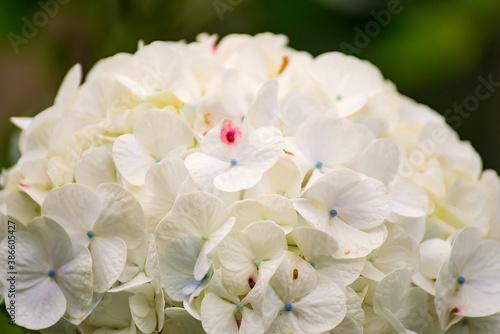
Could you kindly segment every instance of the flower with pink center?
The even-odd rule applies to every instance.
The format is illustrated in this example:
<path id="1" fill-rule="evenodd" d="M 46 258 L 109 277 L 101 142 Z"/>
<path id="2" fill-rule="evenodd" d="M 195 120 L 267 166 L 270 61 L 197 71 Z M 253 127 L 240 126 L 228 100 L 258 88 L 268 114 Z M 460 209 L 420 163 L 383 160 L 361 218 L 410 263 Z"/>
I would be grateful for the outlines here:
<path id="1" fill-rule="evenodd" d="M 222 127 L 220 131 L 220 140 L 224 143 L 229 146 L 236 146 L 240 140 L 242 135 L 242 133 L 238 125 L 234 122 L 231 120 L 225 119 L 222 123 Z"/>
<path id="2" fill-rule="evenodd" d="M 237 122 L 225 119 L 221 121 L 200 140 L 200 150 L 187 156 L 185 160 L 186 167 L 191 177 L 199 186 L 203 190 L 211 192 L 215 188 L 222 191 L 233 192 L 251 188 L 259 182 L 265 172 L 271 169 L 283 152 L 283 136 L 279 130 L 271 126 L 261 127 L 252 131 Z"/>

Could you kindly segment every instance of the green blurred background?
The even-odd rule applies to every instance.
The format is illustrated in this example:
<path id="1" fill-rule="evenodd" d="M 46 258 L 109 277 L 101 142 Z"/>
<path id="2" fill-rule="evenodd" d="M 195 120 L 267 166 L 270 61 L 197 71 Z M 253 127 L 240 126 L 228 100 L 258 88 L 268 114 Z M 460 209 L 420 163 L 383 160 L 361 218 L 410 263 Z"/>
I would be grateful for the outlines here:
<path id="1" fill-rule="evenodd" d="M 372 0 L 166 0 L 0 0 L 0 128 L 0 168 L 8 167 L 17 160 L 15 127 L 8 122 L 11 116 L 32 116 L 51 105 L 63 76 L 74 63 L 82 63 L 85 74 L 98 59 L 123 51 L 134 52 L 140 39 L 148 43 L 155 40 L 193 40 L 199 32 L 217 33 L 222 36 L 232 33 L 254 34 L 266 31 L 288 34 L 292 48 L 308 51 L 314 55 L 333 50 L 346 51 L 347 44 L 356 48 L 350 52 L 361 58 L 369 60 L 379 67 L 386 77 L 396 84 L 400 92 L 443 113 L 475 93 L 480 76 L 500 82 L 500 1 L 496 0 L 400 0 L 382 1 Z M 500 87 L 496 87 L 489 98 L 481 102 L 457 128 L 462 139 L 470 140 L 483 159 L 485 168 L 500 169 Z M 0 333 L 19 333 L 13 327 L 6 326 L 7 318 L 4 314 L 0 322 Z M 376 16 L 393 8 L 388 25 L 377 23 Z M 37 23 L 36 32 L 26 34 L 26 22 Z"/>

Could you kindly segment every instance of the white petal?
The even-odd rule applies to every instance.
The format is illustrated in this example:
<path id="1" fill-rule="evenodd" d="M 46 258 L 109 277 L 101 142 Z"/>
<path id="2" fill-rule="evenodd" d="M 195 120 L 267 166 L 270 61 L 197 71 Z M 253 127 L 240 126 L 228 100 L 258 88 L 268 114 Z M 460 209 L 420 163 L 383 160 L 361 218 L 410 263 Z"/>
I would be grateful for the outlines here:
<path id="1" fill-rule="evenodd" d="M 255 334 L 264 333 L 264 327 L 263 322 L 261 318 L 257 312 L 245 306 L 241 311 L 242 315 L 241 325 L 239 329 L 239 333 L 244 334 Z"/>
<path id="2" fill-rule="evenodd" d="M 370 96 L 382 87 L 383 83 L 383 78 L 379 70 L 369 62 L 363 61 L 351 56 L 347 56 L 339 52 L 329 52 L 316 58 L 314 62 L 314 69 L 312 73 L 315 80 L 319 86 L 332 102 L 337 102 L 339 110 L 340 116 L 345 117 L 349 116 L 355 113 L 364 106 Z"/>
<path id="3" fill-rule="evenodd" d="M 375 138 L 369 129 L 362 125 L 358 124 L 346 119 L 339 119 L 329 116 L 319 116 L 306 120 L 297 130 L 296 135 L 298 143 L 302 151 L 314 163 L 320 161 L 326 166 L 331 168 L 341 166 L 347 166 L 359 157 L 360 152 L 366 148 Z"/>
<path id="4" fill-rule="evenodd" d="M 74 258 L 58 269 L 56 273 L 59 286 L 66 298 L 67 304 L 66 312 L 71 316 L 76 318 L 80 318 L 86 315 L 90 310 L 93 293 L 92 261 L 91 256 L 87 248 L 83 246 L 77 245 L 73 252 Z"/>
<path id="5" fill-rule="evenodd" d="M 393 205 L 392 209 L 394 213 L 408 217 L 419 217 L 427 215 L 429 210 L 429 197 L 423 189 L 412 183 L 408 182 L 398 182 L 391 187 L 390 192 L 393 199 Z"/>
<path id="6" fill-rule="evenodd" d="M 250 188 L 254 186 L 262 179 L 263 173 L 260 169 L 253 166 L 236 165 L 228 170 L 228 171 L 215 177 L 213 184 L 217 189 L 226 192 L 234 192 Z"/>
<path id="7" fill-rule="evenodd" d="M 282 135 L 280 131 L 273 127 L 262 127 L 250 133 L 246 139 L 241 142 L 237 155 L 238 161 L 241 165 L 252 166 L 256 168 L 263 173 L 272 167 L 276 162 L 282 153 L 284 143 Z"/>
<path id="8" fill-rule="evenodd" d="M 179 190 L 182 184 L 188 175 L 188 172 L 182 160 L 178 159 L 169 159 L 161 161 L 160 163 L 153 165 L 146 176 L 146 184 L 149 190 L 153 192 L 157 196 L 165 199 L 171 201 L 172 205 L 176 198 Z"/>
<path id="9" fill-rule="evenodd" d="M 66 308 L 66 300 L 64 295 L 54 279 L 47 276 L 44 280 L 32 288 L 22 291 L 18 291 L 15 298 L 16 312 L 16 324 L 20 326 L 35 330 L 46 328 L 53 325 L 64 315 Z M 7 297 L 6 302 L 11 301 Z"/>
<path id="10" fill-rule="evenodd" d="M 98 197 L 92 190 L 85 186 L 77 184 L 68 184 L 60 188 L 52 190 L 47 197 L 42 208 L 42 215 L 54 219 L 57 223 L 61 224 L 70 235 L 86 233 L 91 229 L 101 211 L 102 207 Z"/>
<path id="11" fill-rule="evenodd" d="M 428 278 L 432 279 L 436 279 L 440 269 L 446 259 L 449 255 L 451 251 L 451 247 L 450 243 L 444 240 L 437 238 L 434 238 L 423 241 L 419 246 L 420 250 L 420 266 L 419 270 Z"/>
<path id="12" fill-rule="evenodd" d="M 268 260 L 280 257 L 286 247 L 286 238 L 282 229 L 274 223 L 270 221 L 261 221 L 259 222 L 255 222 L 246 227 L 243 231 L 245 233 L 249 236 L 252 241 L 252 245 L 256 258 L 260 260 Z"/>
<path id="13" fill-rule="evenodd" d="M 9 194 L 5 200 L 6 210 L 7 215 L 16 219 L 20 222 L 27 225 L 32 219 L 40 215 L 40 206 L 29 196 L 23 192 L 17 191 Z"/>
<path id="14" fill-rule="evenodd" d="M 290 303 L 303 297 L 312 291 L 316 286 L 317 279 L 315 270 L 309 263 L 299 257 L 294 253 L 286 250 L 285 256 L 278 269 L 271 280 L 271 284 L 276 292 L 280 297 L 282 301 L 286 304 Z"/>
<path id="15" fill-rule="evenodd" d="M 249 124 L 256 128 L 264 126 L 272 126 L 279 127 L 279 122 L 278 115 L 279 111 L 278 98 L 278 85 L 276 80 L 270 80 L 262 85 L 255 98 L 251 104 L 245 116 L 245 124 Z"/>
<path id="16" fill-rule="evenodd" d="M 157 230 L 157 234 L 159 238 L 171 239 L 183 234 L 189 234 L 201 237 L 206 234 L 209 240 L 209 236 L 223 226 L 228 218 L 228 209 L 222 201 L 213 195 L 206 192 L 199 191 L 195 191 L 190 193 L 179 196 L 174 205 L 172 210 L 159 225 Z"/>
<path id="17" fill-rule="evenodd" d="M 80 64 L 75 64 L 68 72 L 65 77 L 58 91 L 55 101 L 55 105 L 66 105 L 75 101 L 78 88 L 80 86 L 82 74 L 82 68 Z"/>
<path id="18" fill-rule="evenodd" d="M 384 273 L 387 274 L 398 268 L 403 268 L 408 270 L 412 275 L 416 273 L 419 263 L 418 243 L 400 227 L 396 225 L 390 224 L 387 225 L 388 235 L 384 243 L 380 248 L 373 252 L 370 259 L 374 259 L 373 266 Z"/>
<path id="19" fill-rule="evenodd" d="M 361 334 L 363 333 L 363 324 L 365 319 L 363 310 L 361 306 L 361 300 L 357 293 L 352 289 L 348 287 L 346 290 L 346 300 L 347 312 L 346 316 L 342 322 L 332 330 L 328 334 L 340 334 L 344 333 Z"/>
<path id="20" fill-rule="evenodd" d="M 10 121 L 20 129 L 23 130 L 27 129 L 28 127 L 31 123 L 33 119 L 32 117 L 12 117 L 11 116 Z"/>
<path id="21" fill-rule="evenodd" d="M 386 187 L 379 181 L 371 178 L 361 179 L 358 173 L 348 169 L 341 169 L 332 171 L 322 177 L 311 186 L 305 195 L 305 197 L 316 201 L 324 205 L 320 207 L 329 216 L 330 210 L 335 209 L 338 215 L 351 226 L 361 229 L 369 229 L 380 225 L 389 216 L 391 208 L 391 199 L 387 192 Z M 317 223 L 309 217 L 304 217 L 313 223 Z M 326 214 L 323 213 L 321 217 L 323 221 Z"/>
<path id="22" fill-rule="evenodd" d="M 326 233 L 320 230 L 304 227 L 298 227 L 294 229 L 292 236 L 295 242 L 299 248 L 306 258 L 308 258 L 325 255 L 329 256 L 336 252 L 338 248 L 336 240 Z"/>
<path id="23" fill-rule="evenodd" d="M 315 289 L 298 301 L 292 304 L 297 314 L 297 321 L 301 329 L 307 333 L 321 332 L 329 330 L 338 325 L 344 318 L 347 313 L 345 292 L 340 289 L 336 284 L 329 280 L 321 278 L 319 279 Z"/>
<path id="24" fill-rule="evenodd" d="M 102 146 L 89 149 L 83 153 L 81 159 L 78 163 L 75 170 L 75 176 L 76 182 L 84 184 L 94 189 L 101 183 L 110 182 L 116 182 L 116 171 L 111 152 L 105 147 Z"/>
<path id="25" fill-rule="evenodd" d="M 125 242 L 121 239 L 117 237 L 109 237 L 105 238 L 94 236 L 91 242 L 90 248 L 93 262 L 92 265 L 94 281 L 94 290 L 97 292 L 104 292 L 109 289 L 114 282 L 116 282 L 124 267 L 127 254 L 127 248 Z"/>
<path id="26" fill-rule="evenodd" d="M 150 167 L 155 164 L 155 159 L 146 153 L 136 140 L 134 136 L 130 134 L 126 134 L 117 138 L 113 146 L 113 160 L 119 173 L 130 183 L 137 186 L 144 185 L 146 174 Z"/>
<path id="27" fill-rule="evenodd" d="M 400 299 L 403 295 L 411 286 L 411 273 L 403 269 L 398 269 L 386 276 L 377 286 L 375 291 L 373 307 L 376 313 L 382 316 L 384 315 L 383 309 L 386 308 L 393 312 L 396 312 L 399 305 Z"/>
<path id="28" fill-rule="evenodd" d="M 129 281 L 116 287 L 109 290 L 107 291 L 110 292 L 117 292 L 129 290 L 143 285 L 150 282 L 152 279 L 148 277 L 142 272 L 138 274 L 133 278 Z"/>
<path id="29" fill-rule="evenodd" d="M 251 266 L 252 262 L 255 258 L 255 255 L 253 251 L 252 242 L 249 235 L 243 232 L 233 232 L 228 235 L 220 244 L 217 250 L 217 253 L 222 266 L 228 270 L 233 271 L 241 271 L 245 268 Z"/>
<path id="30" fill-rule="evenodd" d="M 264 220 L 270 220 L 277 224 L 286 232 L 290 232 L 297 221 L 297 214 L 292 202 L 285 197 L 277 195 L 267 195 L 254 199 L 250 199 L 238 201 L 231 207 L 231 212 L 236 218 L 236 229 L 241 230 L 253 222 Z"/>
<path id="31" fill-rule="evenodd" d="M 146 153 L 158 159 L 162 159 L 166 157 L 168 153 L 181 146 L 187 148 L 191 147 L 193 141 L 193 137 L 190 126 L 172 111 L 163 109 L 153 109 L 146 112 L 137 122 L 134 127 L 134 135 L 137 141 Z"/>
<path id="32" fill-rule="evenodd" d="M 225 333 L 229 334 L 234 333 L 238 333 L 238 327 L 234 315 L 237 309 L 235 304 L 226 302 L 214 294 L 209 293 L 203 300 L 201 306 L 202 324 L 205 331 L 209 334 L 214 334 Z"/>
<path id="33" fill-rule="evenodd" d="M 337 209 L 338 213 L 341 218 L 352 226 L 361 229 L 369 229 L 381 224 L 389 216 L 391 205 L 391 199 L 388 195 L 387 190 L 381 182 L 372 178 L 368 178 L 360 181 L 356 184 L 337 195 L 332 208 Z M 326 175 L 321 180 L 328 182 L 335 180 L 337 182 L 337 178 L 344 174 L 332 172 Z"/>
<path id="34" fill-rule="evenodd" d="M 370 230 L 361 231 L 345 223 L 340 219 L 334 219 L 334 220 L 330 227 L 329 233 L 337 240 L 339 247 L 338 251 L 333 256 L 340 259 L 349 258 L 355 258 L 367 256 L 372 251 L 382 245 L 387 235 L 387 230 L 385 226 L 381 225 Z"/>
<path id="35" fill-rule="evenodd" d="M 318 201 L 313 202 L 305 199 L 300 199 L 293 202 L 294 206 L 298 213 L 315 227 L 321 229 L 319 230 L 327 231 L 329 230 L 330 216 L 324 205 Z"/>
<path id="36" fill-rule="evenodd" d="M 196 152 L 187 156 L 185 160 L 185 165 L 188 170 L 191 177 L 200 187 L 203 190 L 211 191 L 213 188 L 213 183 L 215 178 L 231 169 L 231 165 L 229 161 L 223 161 L 203 153 Z"/>
<path id="37" fill-rule="evenodd" d="M 387 185 L 393 180 L 399 168 L 402 161 L 402 152 L 397 141 L 390 138 L 378 139 L 370 145 L 360 158 L 357 164 L 356 170 L 368 176 L 376 179 Z"/>
<path id="38" fill-rule="evenodd" d="M 131 193 L 119 185 L 111 183 L 106 183 L 100 185 L 96 190 L 102 203 L 103 209 L 96 222 L 94 228 L 95 235 L 106 237 L 111 237 L 115 236 L 120 238 L 126 242 L 128 248 L 132 249 L 137 247 L 144 239 L 144 217 L 140 203 L 135 198 Z"/>

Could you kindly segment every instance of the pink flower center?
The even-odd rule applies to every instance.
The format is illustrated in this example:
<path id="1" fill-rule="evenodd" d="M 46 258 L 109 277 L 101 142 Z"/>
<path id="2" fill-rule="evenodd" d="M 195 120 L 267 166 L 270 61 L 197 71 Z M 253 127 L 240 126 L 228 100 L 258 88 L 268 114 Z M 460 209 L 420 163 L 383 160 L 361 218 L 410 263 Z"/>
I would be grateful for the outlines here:
<path id="1" fill-rule="evenodd" d="M 241 137 L 241 132 L 237 125 L 233 124 L 233 121 L 229 120 L 224 120 L 222 126 L 220 136 L 221 141 L 227 145 L 231 146 L 236 145 L 239 141 Z"/>

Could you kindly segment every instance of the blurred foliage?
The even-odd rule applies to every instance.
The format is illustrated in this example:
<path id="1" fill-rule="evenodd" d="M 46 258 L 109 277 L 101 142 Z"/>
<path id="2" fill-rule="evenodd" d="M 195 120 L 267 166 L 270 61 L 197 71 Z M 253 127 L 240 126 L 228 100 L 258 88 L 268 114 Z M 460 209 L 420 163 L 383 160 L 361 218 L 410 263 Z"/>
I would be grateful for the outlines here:
<path id="1" fill-rule="evenodd" d="M 500 0 L 451 0 L 447 1 L 375 0 L 91 0 L 84 1 L 70 0 L 40 0 L 35 1 L 1 0 L 0 5 L 0 76 L 0 168 L 8 167 L 16 161 L 16 132 L 7 119 L 12 116 L 32 116 L 51 105 L 61 81 L 68 69 L 75 63 L 82 63 L 85 73 L 101 58 L 120 52 L 134 52 L 140 39 L 147 43 L 157 40 L 193 40 L 199 32 L 217 33 L 220 37 L 230 33 L 243 33 L 254 34 L 267 31 L 289 35 L 291 47 L 317 55 L 329 51 L 341 50 L 341 42 L 355 46 L 357 31 L 365 31 L 367 24 L 375 20 L 373 12 L 379 13 L 397 2 L 402 9 L 400 13 L 392 15 L 389 24 L 385 27 L 354 55 L 369 60 L 379 67 L 386 77 L 396 83 L 400 91 L 442 113 L 474 92 L 480 75 L 486 77 L 491 74 L 500 82 Z M 469 117 L 458 130 L 462 138 L 470 140 L 483 158 L 485 166 L 500 171 L 500 156 L 497 145 L 500 141 L 500 92 L 495 92 L 487 101 L 481 101 L 480 108 Z M 57 10 L 26 44 L 20 44 L 18 53 L 9 41 L 9 34 L 22 35 L 26 20 L 30 22 L 49 3 L 57 3 Z M 17 327 L 5 326 L 7 316 L 3 311 L 0 316 L 0 333 L 21 333 Z M 222 2 L 227 10 L 222 13 L 215 8 Z"/>

